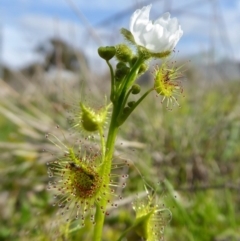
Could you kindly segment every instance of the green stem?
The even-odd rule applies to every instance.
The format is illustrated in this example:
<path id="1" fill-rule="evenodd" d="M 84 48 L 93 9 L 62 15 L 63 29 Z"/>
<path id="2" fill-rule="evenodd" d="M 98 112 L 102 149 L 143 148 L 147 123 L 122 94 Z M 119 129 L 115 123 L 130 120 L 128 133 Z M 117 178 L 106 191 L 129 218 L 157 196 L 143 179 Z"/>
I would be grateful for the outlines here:
<path id="1" fill-rule="evenodd" d="M 132 106 L 131 110 L 128 114 L 124 116 L 125 117 L 121 119 L 121 121 L 118 120 L 118 126 L 122 125 L 126 120 L 129 116 L 134 110 L 146 97 L 150 92 L 154 90 L 154 88 L 151 88 L 143 94 L 134 105 L 135 106 Z"/>
<path id="2" fill-rule="evenodd" d="M 136 77 L 138 73 L 139 68 L 144 61 L 144 59 L 140 57 L 138 59 L 131 69 L 130 72 L 126 78 L 125 80 L 124 78 L 124 82 L 118 92 L 120 96 L 120 100 L 124 98 L 126 91 L 129 87 L 130 85 L 131 87 L 133 83 L 136 79 Z"/>
<path id="3" fill-rule="evenodd" d="M 131 87 L 135 80 L 138 73 L 138 69 L 144 60 L 141 58 L 139 58 L 134 65 L 126 79 L 123 81 L 125 82 L 120 88 L 116 94 L 115 91 L 114 75 L 112 67 L 108 61 L 107 62 L 110 69 L 111 75 L 111 93 L 110 98 L 113 103 L 113 110 L 107 139 L 106 143 L 105 152 L 105 156 L 102 165 L 101 174 L 104 179 L 104 183 L 110 183 L 110 175 L 114 151 L 115 143 L 119 127 L 117 121 L 118 116 L 121 109 L 126 101 L 125 96 L 126 98 L 126 92 L 130 85 Z M 99 203 L 96 208 L 96 212 L 95 217 L 96 224 L 94 228 L 93 239 L 95 241 L 102 241 L 102 233 L 104 222 L 105 217 L 105 213 L 108 197 L 102 199 Z M 127 95 L 131 94 L 129 92 Z M 103 140 L 102 143 L 103 145 Z"/>
<path id="4" fill-rule="evenodd" d="M 103 131 L 102 127 L 101 129 L 100 127 L 99 132 L 100 137 L 102 152 L 102 163 L 105 159 L 105 154 L 106 150 L 105 145 L 105 141 Z"/>
<path id="5" fill-rule="evenodd" d="M 132 89 L 133 88 L 129 89 L 128 93 L 126 94 L 122 103 L 119 113 L 123 113 L 122 112 L 125 106 L 129 96 L 131 94 L 132 90 Z"/>
<path id="6" fill-rule="evenodd" d="M 132 108 L 131 114 L 133 110 L 145 99 L 150 92 L 154 90 L 154 88 L 151 88 L 143 94 L 134 105 Z"/>
<path id="7" fill-rule="evenodd" d="M 111 88 L 110 99 L 113 103 L 114 101 L 114 95 L 115 91 L 114 90 L 115 86 L 114 79 L 114 74 L 113 69 L 110 63 L 108 62 L 110 61 L 106 61 L 109 67 L 111 75 Z"/>
<path id="8" fill-rule="evenodd" d="M 123 82 L 120 87 L 117 91 L 115 100 L 120 106 L 118 113 L 118 116 L 121 111 L 122 111 L 131 92 L 130 89 L 127 93 L 128 88 L 132 86 L 137 77 L 139 68 L 144 61 L 144 59 L 140 57 L 138 59 L 131 69 L 131 70 L 128 75 L 124 78 Z M 117 115 L 116 117 L 118 117 Z M 116 119 L 117 121 L 117 118 Z"/>
<path id="9" fill-rule="evenodd" d="M 93 239 L 95 241 L 100 241 L 101 239 L 103 226 L 104 220 L 104 216 L 105 216 L 101 209 L 99 205 L 97 205 L 96 210 L 95 218 L 96 222 L 96 224 L 94 228 Z"/>
<path id="10" fill-rule="evenodd" d="M 115 141 L 117 136 L 118 130 L 118 128 L 116 124 L 116 120 L 118 112 L 118 105 L 114 105 L 113 108 L 112 116 L 110 125 L 105 149 L 106 153 L 105 158 L 102 164 L 102 176 L 107 179 L 105 183 L 109 183 L 110 181 L 110 175 L 109 175 L 111 171 L 112 160 L 114 152 Z M 101 241 L 102 239 L 102 233 L 105 215 L 105 211 L 107 204 L 107 198 L 103 198 L 99 203 L 97 206 L 95 217 L 96 224 L 94 229 L 93 240 L 96 241 Z"/>

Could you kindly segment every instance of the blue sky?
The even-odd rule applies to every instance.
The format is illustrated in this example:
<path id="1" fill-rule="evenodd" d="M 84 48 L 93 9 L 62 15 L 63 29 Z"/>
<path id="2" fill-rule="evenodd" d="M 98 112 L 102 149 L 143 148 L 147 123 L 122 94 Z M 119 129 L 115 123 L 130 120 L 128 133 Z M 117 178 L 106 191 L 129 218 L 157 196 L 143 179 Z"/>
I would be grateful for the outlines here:
<path id="1" fill-rule="evenodd" d="M 1 58 L 3 63 L 13 68 L 21 67 L 33 61 L 38 61 L 40 57 L 33 49 L 40 43 L 52 37 L 59 37 L 65 40 L 70 44 L 78 48 L 82 49 L 93 65 L 98 62 L 97 49 L 99 45 L 108 45 L 121 42 L 123 40 L 120 35 L 118 30 L 122 27 L 128 28 L 129 19 L 133 11 L 152 2 L 153 5 L 150 18 L 154 20 L 167 10 L 169 10 L 172 16 L 178 18 L 184 32 L 184 34 L 176 49 L 180 51 L 179 56 L 183 56 L 193 55 L 202 52 L 207 52 L 211 48 L 216 59 L 226 57 L 240 60 L 240 0 L 180 0 L 166 0 L 167 4 L 162 0 L 143 1 L 143 0 L 79 0 L 0 0 L 0 23 L 2 39 L 2 49 Z M 74 2 L 81 13 L 82 18 L 78 18 L 68 3 L 70 1 Z M 103 21 L 107 19 L 111 19 L 111 21 Z"/>

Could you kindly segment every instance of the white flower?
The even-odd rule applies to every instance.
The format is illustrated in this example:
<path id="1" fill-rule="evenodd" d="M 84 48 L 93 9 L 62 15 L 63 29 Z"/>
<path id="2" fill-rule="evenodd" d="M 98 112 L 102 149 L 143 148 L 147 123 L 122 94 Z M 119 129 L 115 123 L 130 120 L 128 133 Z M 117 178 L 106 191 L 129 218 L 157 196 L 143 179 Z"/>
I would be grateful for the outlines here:
<path id="1" fill-rule="evenodd" d="M 130 22 L 130 30 L 134 37 L 136 44 L 143 46 L 153 53 L 158 53 L 166 51 L 170 51 L 174 48 L 181 37 L 183 33 L 181 27 L 178 23 L 178 20 L 175 18 L 170 19 L 170 15 L 168 12 L 164 13 L 161 17 L 154 21 L 149 20 L 149 15 L 152 4 L 146 6 L 141 9 L 136 10 L 131 17 Z"/>

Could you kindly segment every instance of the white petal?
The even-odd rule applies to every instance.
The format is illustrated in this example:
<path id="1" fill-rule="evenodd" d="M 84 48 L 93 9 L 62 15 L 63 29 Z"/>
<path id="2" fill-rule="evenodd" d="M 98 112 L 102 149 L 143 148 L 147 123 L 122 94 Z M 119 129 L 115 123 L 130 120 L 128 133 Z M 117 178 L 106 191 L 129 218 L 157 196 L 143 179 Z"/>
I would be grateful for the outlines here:
<path id="1" fill-rule="evenodd" d="M 177 31 L 179 26 L 178 23 L 177 19 L 176 18 L 172 18 L 174 19 L 171 19 L 167 28 L 169 32 L 173 33 Z"/>
<path id="2" fill-rule="evenodd" d="M 168 23 L 170 19 L 170 14 L 171 13 L 167 12 L 165 13 L 153 23 L 155 24 L 159 24 L 163 26 L 166 26 Z"/>
<path id="3" fill-rule="evenodd" d="M 130 30 L 132 33 L 137 44 L 142 45 L 143 45 L 142 38 L 141 36 L 146 26 L 149 22 L 149 14 L 152 6 L 151 4 L 149 5 L 144 7 L 140 10 L 135 11 L 132 16 L 130 20 Z"/>
<path id="4" fill-rule="evenodd" d="M 136 44 L 141 45 L 153 52 L 157 52 L 157 53 L 165 51 L 170 51 L 174 48 L 181 37 L 183 32 L 176 18 L 170 18 L 170 13 L 167 12 L 165 13 L 155 21 L 153 22 L 149 20 L 149 16 L 152 5 L 147 6 L 134 12 L 130 20 L 130 30 L 134 37 Z"/>
<path id="5" fill-rule="evenodd" d="M 146 47 L 151 51 L 153 52 L 157 52 L 160 46 L 160 49 L 162 46 L 161 41 L 159 41 L 163 36 L 163 32 L 164 30 L 162 26 L 160 25 L 154 25 L 154 26 L 151 30 L 151 31 L 145 33 L 144 38 L 146 43 Z"/>
<path id="6" fill-rule="evenodd" d="M 170 38 L 169 39 L 169 46 L 172 50 L 174 48 L 183 34 L 183 30 L 182 32 L 180 25 L 179 28 L 179 29 L 173 36 L 172 34 Z"/>

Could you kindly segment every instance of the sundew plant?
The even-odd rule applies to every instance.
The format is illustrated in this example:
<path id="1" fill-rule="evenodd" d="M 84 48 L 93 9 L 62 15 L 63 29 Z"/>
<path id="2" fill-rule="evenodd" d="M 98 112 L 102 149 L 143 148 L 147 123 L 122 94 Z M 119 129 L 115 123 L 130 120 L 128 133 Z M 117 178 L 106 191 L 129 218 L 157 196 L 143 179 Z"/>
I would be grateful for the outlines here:
<path id="1" fill-rule="evenodd" d="M 132 113 L 142 102 L 152 92 L 161 97 L 159 103 L 165 105 L 166 109 L 171 110 L 173 106 L 179 106 L 178 98 L 182 93 L 182 87 L 179 81 L 180 69 L 169 63 L 169 58 L 180 38 L 183 32 L 176 18 L 170 18 L 170 13 L 165 13 L 154 21 L 149 20 L 151 4 L 135 11 L 131 17 L 129 30 L 122 28 L 121 32 L 127 42 L 113 46 L 99 47 L 98 54 L 105 61 L 109 68 L 111 78 L 109 100 L 102 108 L 97 109 L 84 102 L 79 103 L 80 112 L 75 119 L 74 126 L 75 130 L 79 130 L 79 140 L 85 133 L 98 136 L 92 148 L 79 142 L 77 148 L 62 142 L 55 136 L 50 134 L 52 142 L 64 151 L 64 155 L 47 164 L 50 180 L 48 189 L 54 193 L 55 205 L 59 207 L 59 215 L 65 222 L 65 235 L 71 223 L 77 223 L 80 228 L 91 222 L 93 226 L 92 240 L 97 241 L 102 240 L 105 216 L 109 215 L 107 209 L 109 205 L 113 207 L 117 206 L 115 201 L 123 197 L 116 195 L 116 188 L 125 187 L 126 182 L 118 179 L 126 179 L 128 175 L 122 175 L 115 171 L 128 163 L 114 163 L 114 156 L 115 142 L 120 128 Z M 124 230 L 118 240 L 125 240 L 129 232 L 135 232 L 143 239 L 149 241 L 163 240 L 163 234 L 164 228 L 171 218 L 171 210 L 159 206 L 157 194 L 146 190 L 146 195 L 137 197 L 132 205 L 136 215 L 136 219 L 131 226 Z M 141 88 L 135 81 L 146 72 L 152 59 L 161 59 L 161 65 L 155 67 L 153 72 L 154 83 L 145 93 L 141 93 Z M 133 94 L 136 100 L 132 101 Z"/>

